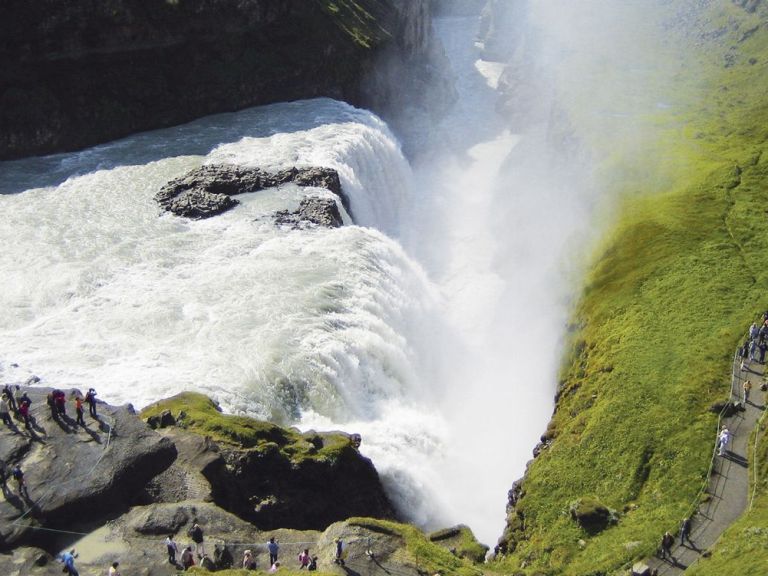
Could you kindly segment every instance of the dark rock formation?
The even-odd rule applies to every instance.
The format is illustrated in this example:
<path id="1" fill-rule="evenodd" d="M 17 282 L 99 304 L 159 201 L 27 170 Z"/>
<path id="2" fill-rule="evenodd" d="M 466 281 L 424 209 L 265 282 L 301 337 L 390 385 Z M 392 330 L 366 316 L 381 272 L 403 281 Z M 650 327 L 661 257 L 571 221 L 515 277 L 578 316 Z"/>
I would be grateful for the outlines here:
<path id="1" fill-rule="evenodd" d="M 279 225 L 289 225 L 299 229 L 303 223 L 307 223 L 330 228 L 336 228 L 342 226 L 343 222 L 336 202 L 331 198 L 326 198 L 310 196 L 302 199 L 299 206 L 298 210 L 293 212 L 285 211 L 280 211 L 275 214 L 275 223 Z"/>
<path id="2" fill-rule="evenodd" d="M 69 415 L 53 417 L 45 400 L 50 388 L 27 388 L 34 422 L 29 431 L 18 421 L 15 430 L 0 428 L 0 457 L 9 467 L 19 464 L 25 475 L 27 494 L 18 494 L 15 482 L 8 482 L 13 489 L 0 504 L 0 550 L 23 541 L 44 541 L 51 535 L 35 528 L 54 528 L 71 530 L 74 525 L 123 510 L 150 479 L 168 467 L 177 455 L 173 444 L 152 431 L 135 414 L 130 406 L 114 407 L 102 403 L 98 404 L 99 420 L 87 417 L 85 427 L 76 425 L 72 406 Z M 66 390 L 68 399 L 72 391 Z"/>
<path id="3" fill-rule="evenodd" d="M 70 2 L 9 0 L 0 6 L 0 159 L 81 148 L 135 132 L 174 125 L 216 112 L 232 111 L 256 105 L 321 96 L 343 99 L 357 105 L 376 106 L 382 99 L 371 103 L 362 87 L 383 51 L 406 67 L 412 64 L 424 67 L 416 56 L 429 42 L 428 0 L 360 0 L 340 3 L 327 0 L 117 0 L 74 0 Z"/>
<path id="4" fill-rule="evenodd" d="M 214 461 L 202 472 L 212 484 L 214 502 L 222 507 L 264 529 L 283 527 L 298 529 L 322 529 L 334 522 L 355 516 L 365 516 L 381 518 L 393 518 L 394 514 L 372 463 L 350 445 L 339 451 L 332 459 L 306 458 L 298 461 L 286 458 L 275 445 L 266 449 L 239 450 L 221 447 L 221 460 Z"/>
<path id="5" fill-rule="evenodd" d="M 342 191 L 338 173 L 331 168 L 293 168 L 272 173 L 256 168 L 249 168 L 233 165 L 205 165 L 169 182 L 156 194 L 155 198 L 161 208 L 176 215 L 197 219 L 207 218 L 224 212 L 238 203 L 232 196 L 240 194 L 253 192 L 289 183 L 294 183 L 301 186 L 325 188 L 336 194 L 348 210 L 348 200 Z M 304 210 L 309 214 L 315 214 L 317 207 L 307 206 Z"/>

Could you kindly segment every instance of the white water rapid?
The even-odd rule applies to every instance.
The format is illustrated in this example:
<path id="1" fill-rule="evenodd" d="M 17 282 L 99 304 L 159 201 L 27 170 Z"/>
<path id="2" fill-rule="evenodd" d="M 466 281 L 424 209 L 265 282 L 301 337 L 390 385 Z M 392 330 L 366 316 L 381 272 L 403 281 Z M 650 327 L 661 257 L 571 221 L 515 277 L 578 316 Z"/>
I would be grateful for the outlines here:
<path id="1" fill-rule="evenodd" d="M 206 118 L 180 127 L 147 133 L 80 152 L 0 164 L 0 241 L 5 248 L 0 254 L 0 379 L 17 383 L 36 373 L 44 386 L 96 388 L 105 401 L 141 406 L 186 389 L 207 392 L 229 410 L 308 428 L 339 428 L 363 435 L 363 452 L 373 459 L 400 511 L 427 528 L 459 522 L 470 524 L 482 540 L 492 545 L 503 529 L 506 492 L 522 470 L 551 412 L 558 353 L 567 308 L 560 266 L 566 245 L 581 223 L 579 202 L 534 166 L 508 156 L 527 143 L 506 130 L 494 111 L 498 64 L 477 61 L 473 19 L 445 19 L 438 26 L 458 76 L 459 102 L 425 142 L 412 169 L 386 125 L 371 113 L 326 99 L 274 105 Z M 356 223 L 336 230 L 276 228 L 271 213 L 296 206 L 303 194 L 327 194 L 290 185 L 240 197 L 241 206 L 212 219 L 194 222 L 159 213 L 152 196 L 168 181 L 201 164 L 224 162 L 274 169 L 293 166 L 327 166 L 338 170 Z"/>

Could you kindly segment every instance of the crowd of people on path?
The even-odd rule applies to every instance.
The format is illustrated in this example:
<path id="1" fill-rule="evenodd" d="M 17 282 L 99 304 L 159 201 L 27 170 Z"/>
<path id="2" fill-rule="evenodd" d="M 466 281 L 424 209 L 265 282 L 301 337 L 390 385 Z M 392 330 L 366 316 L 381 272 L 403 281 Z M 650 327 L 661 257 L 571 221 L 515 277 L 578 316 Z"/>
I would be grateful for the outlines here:
<path id="1" fill-rule="evenodd" d="M 174 534 L 169 534 L 164 541 L 169 563 L 178 569 L 186 571 L 192 567 L 198 565 L 212 569 L 222 569 L 234 567 L 235 563 L 231 552 L 226 544 L 222 546 L 216 545 L 211 559 L 207 554 L 204 545 L 205 540 L 203 530 L 196 519 L 185 533 L 192 543 L 181 547 L 174 539 Z M 280 545 L 276 537 L 270 537 L 265 546 L 268 556 L 268 573 L 275 573 L 279 571 L 281 566 L 280 555 Z M 297 556 L 298 570 L 316 571 L 318 567 L 318 556 L 311 554 L 310 549 L 305 547 Z M 246 549 L 243 553 L 242 560 L 237 567 L 247 570 L 256 570 L 258 565 L 257 559 L 252 549 Z M 334 562 L 344 565 L 343 555 L 344 549 L 342 540 L 337 538 L 335 542 L 336 548 Z"/>

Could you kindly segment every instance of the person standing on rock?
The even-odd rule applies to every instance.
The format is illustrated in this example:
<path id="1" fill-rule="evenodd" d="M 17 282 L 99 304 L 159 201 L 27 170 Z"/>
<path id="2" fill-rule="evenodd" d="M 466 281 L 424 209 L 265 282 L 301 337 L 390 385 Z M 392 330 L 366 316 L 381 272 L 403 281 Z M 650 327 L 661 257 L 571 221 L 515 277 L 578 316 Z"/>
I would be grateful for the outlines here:
<path id="1" fill-rule="evenodd" d="M 70 552 L 66 552 L 61 554 L 61 560 L 64 565 L 64 571 L 70 576 L 80 576 L 74 565 L 74 559 L 78 556 L 73 548 Z"/>
<path id="2" fill-rule="evenodd" d="M 345 565 L 344 556 L 344 549 L 343 540 L 340 538 L 336 538 L 335 541 L 336 547 L 336 551 L 334 561 L 337 564 L 343 566 Z"/>
<path id="3" fill-rule="evenodd" d="M 28 497 L 28 493 L 24 477 L 24 473 L 18 464 L 14 466 L 11 473 L 18 486 L 19 495 Z"/>
<path id="4" fill-rule="evenodd" d="M 267 547 L 269 554 L 270 562 L 269 560 L 270 566 L 274 566 L 277 563 L 279 550 L 279 545 L 276 541 L 275 537 L 271 537 L 267 545 Z"/>
<path id="5" fill-rule="evenodd" d="M 84 427 L 86 426 L 85 422 L 83 418 L 84 413 L 83 406 L 83 401 L 81 397 L 78 392 L 75 396 L 76 423 Z"/>
<path id="6" fill-rule="evenodd" d="M 25 428 L 29 429 L 31 427 L 29 411 L 31 402 L 23 400 L 26 394 L 22 397 L 22 401 L 18 403 L 19 408 L 18 413 L 21 420 L 23 421 Z"/>
<path id="7" fill-rule="evenodd" d="M 87 393 L 85 397 L 85 401 L 89 406 L 89 412 L 90 416 L 96 419 L 98 418 L 96 408 L 96 392 L 94 388 L 90 388 Z"/>
<path id="8" fill-rule="evenodd" d="M 173 535 L 168 535 L 165 541 L 165 544 L 167 548 L 169 563 L 175 566 L 176 564 L 176 555 L 178 551 L 178 547 L 177 543 L 173 539 Z"/>
<path id="9" fill-rule="evenodd" d="M 192 539 L 195 545 L 195 552 L 199 560 L 205 555 L 204 544 L 204 539 L 203 532 L 201 528 L 197 522 L 194 522 L 191 528 L 190 527 L 189 535 Z"/>
<path id="10" fill-rule="evenodd" d="M 672 554 L 671 550 L 674 543 L 674 538 L 670 532 L 666 531 L 662 538 L 661 543 L 661 559 L 672 558 Z"/>
<path id="11" fill-rule="evenodd" d="M 18 410 L 11 386 L 6 384 L 3 389 L 2 392 L 7 398 L 8 405 L 12 412 L 16 414 Z"/>
<path id="12" fill-rule="evenodd" d="M 9 427 L 13 427 L 13 423 L 11 418 L 10 411 L 7 394 L 4 392 L 0 398 L 0 420 Z"/>
<path id="13" fill-rule="evenodd" d="M 693 548 L 693 544 L 690 537 L 692 522 L 690 517 L 686 517 L 681 521 L 680 532 L 680 545 L 683 546 L 686 540 Z"/>

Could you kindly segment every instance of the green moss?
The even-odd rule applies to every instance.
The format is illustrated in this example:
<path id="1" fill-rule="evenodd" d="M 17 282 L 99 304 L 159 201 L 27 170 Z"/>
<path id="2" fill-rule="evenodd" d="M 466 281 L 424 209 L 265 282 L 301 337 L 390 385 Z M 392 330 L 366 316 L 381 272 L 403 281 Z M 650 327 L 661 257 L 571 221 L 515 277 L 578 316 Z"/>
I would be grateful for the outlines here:
<path id="1" fill-rule="evenodd" d="M 402 563 L 410 563 L 419 568 L 420 573 L 453 575 L 460 576 L 480 576 L 486 572 L 479 569 L 468 560 L 454 555 L 444 548 L 430 541 L 426 535 L 412 525 L 367 518 L 352 518 L 347 521 L 350 526 L 358 526 L 376 532 L 399 536 L 405 541 L 407 558 L 402 559 Z"/>
<path id="2" fill-rule="evenodd" d="M 609 574 L 653 553 L 664 530 L 675 528 L 692 507 L 706 477 L 717 420 L 707 407 L 728 395 L 731 356 L 754 316 L 768 304 L 768 88 L 768 34 L 765 27 L 740 42 L 742 31 L 768 19 L 768 6 L 752 15 L 725 1 L 694 23 L 692 37 L 668 31 L 644 64 L 640 86 L 629 76 L 637 71 L 621 63 L 622 50 L 606 55 L 607 67 L 575 60 L 576 72 L 599 79 L 608 69 L 613 76 L 600 94 L 571 92 L 562 96 L 576 133 L 601 161 L 595 177 L 599 184 L 621 197 L 615 224 L 596 249 L 581 297 L 574 311 L 572 341 L 561 376 L 561 393 L 550 429 L 556 441 L 529 467 L 517 517 L 515 549 L 499 562 L 503 570 L 564 575 Z M 767 506 L 762 496 L 752 512 L 720 541 L 709 564 L 718 567 L 710 573 L 758 573 L 752 567 L 768 563 L 764 530 Z M 596 496 L 608 507 L 620 511 L 617 524 L 591 536 L 569 518 L 569 505 L 586 493 Z M 723 567 L 748 549 L 750 556 L 741 569 Z M 722 36 L 706 35 L 721 21 L 727 24 Z M 634 92 L 612 92 L 611 85 L 636 88 Z M 611 113 L 629 111 L 633 116 L 617 118 Z M 734 65 L 725 66 L 731 53 L 737 54 Z M 645 26 L 656 25 L 649 10 Z M 670 10 L 680 9 L 682 2 L 670 2 Z M 630 30 L 625 41 L 638 42 Z M 659 110 L 658 101 L 670 103 Z"/>
<path id="3" fill-rule="evenodd" d="M 369 0 L 315 0 L 318 4 L 357 45 L 366 48 L 372 48 L 386 38 L 390 38 L 390 33 L 385 29 L 381 3 Z"/>
<path id="4" fill-rule="evenodd" d="M 140 416 L 145 419 L 162 414 L 167 409 L 177 420 L 177 425 L 199 434 L 211 437 L 214 441 L 246 448 L 253 448 L 266 452 L 276 450 L 297 463 L 307 459 L 336 460 L 344 450 L 351 449 L 349 438 L 345 435 L 336 433 L 312 433 L 302 434 L 297 431 L 285 429 L 273 424 L 248 417 L 223 414 L 215 403 L 205 395 L 192 392 L 186 392 L 150 405 L 141 411 Z"/>

